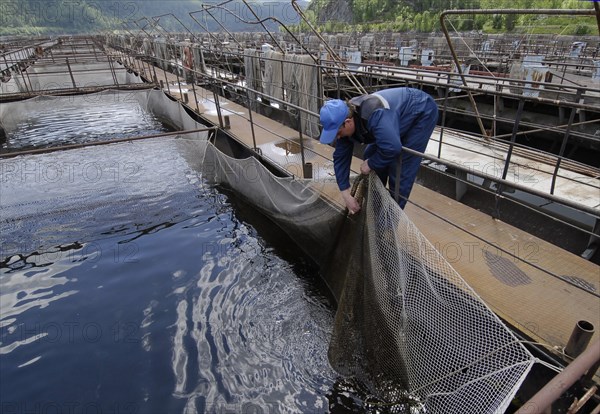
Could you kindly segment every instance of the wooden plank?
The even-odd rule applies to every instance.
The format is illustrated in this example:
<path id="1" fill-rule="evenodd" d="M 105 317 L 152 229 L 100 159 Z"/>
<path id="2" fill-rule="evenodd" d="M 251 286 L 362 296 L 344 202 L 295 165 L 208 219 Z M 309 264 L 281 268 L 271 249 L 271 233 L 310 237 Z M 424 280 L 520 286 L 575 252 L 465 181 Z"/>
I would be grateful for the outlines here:
<path id="1" fill-rule="evenodd" d="M 587 320 L 596 327 L 600 326 L 600 298 L 572 285 L 557 277 L 562 277 L 593 289 L 597 294 L 600 289 L 600 267 L 562 249 L 460 203 L 420 186 L 416 185 L 411 196 L 411 202 L 406 209 L 407 214 L 428 239 L 465 280 L 497 314 L 534 339 L 550 346 L 564 347 L 576 323 L 580 320 Z M 431 214 L 427 210 L 439 215 L 443 220 Z M 597 331 L 592 341 L 600 337 Z"/>

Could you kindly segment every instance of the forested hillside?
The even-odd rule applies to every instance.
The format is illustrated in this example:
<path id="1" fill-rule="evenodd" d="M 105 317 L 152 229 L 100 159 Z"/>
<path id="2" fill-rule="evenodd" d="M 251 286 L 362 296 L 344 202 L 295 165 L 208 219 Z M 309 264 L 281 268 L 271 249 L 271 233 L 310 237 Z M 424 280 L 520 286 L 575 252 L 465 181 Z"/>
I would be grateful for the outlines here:
<path id="1" fill-rule="evenodd" d="M 180 0 L 126 0 L 0 0 L 0 35 L 74 34 L 107 31 L 138 30 L 140 26 L 150 33 L 157 34 L 165 31 L 185 31 L 184 25 L 192 31 L 203 31 L 202 26 L 211 31 L 222 31 L 221 24 L 231 31 L 250 31 L 263 30 L 261 25 L 246 24 L 245 21 L 257 21 L 255 17 L 245 4 L 238 0 L 211 9 L 210 14 L 202 11 L 204 6 L 217 6 L 224 1 Z M 309 3 L 304 0 L 299 2 L 309 20 L 326 32 L 341 31 L 413 31 L 428 32 L 439 30 L 439 13 L 448 9 L 464 9 L 519 8 L 534 9 L 547 8 L 556 9 L 593 8 L 593 2 L 585 0 L 313 0 Z M 465 15 L 452 21 L 457 30 L 482 30 L 489 33 L 519 30 L 531 33 L 598 34 L 595 18 L 532 15 L 514 16 L 500 15 Z M 299 19 L 289 0 L 278 1 L 263 0 L 250 2 L 259 19 L 272 16 L 294 29 L 298 29 Z M 160 16 L 159 25 L 153 28 L 149 20 L 154 16 Z M 277 24 L 269 21 L 265 25 L 271 30 L 277 30 Z M 195 21 L 190 17 L 189 12 L 194 12 Z M 175 15 L 182 23 L 178 22 L 171 14 Z"/>
<path id="2" fill-rule="evenodd" d="M 439 16 L 443 10 L 458 9 L 528 9 L 532 10 L 543 9 L 570 9 L 593 8 L 593 2 L 585 0 L 313 0 L 309 6 L 306 14 L 310 21 L 320 26 L 322 30 L 330 32 L 337 31 L 409 31 L 430 32 L 440 29 Z M 458 30 L 482 30 L 489 33 L 519 30 L 525 30 L 531 33 L 584 34 L 598 34 L 598 27 L 593 17 L 579 17 L 547 16 L 534 14 L 517 16 L 511 15 L 471 15 L 467 14 L 455 19 L 454 27 Z M 348 9 L 348 13 L 336 13 L 334 11 Z"/>
<path id="3" fill-rule="evenodd" d="M 140 27 L 154 34 L 160 33 L 164 29 L 168 31 L 185 31 L 184 25 L 192 31 L 203 31 L 202 27 L 191 18 L 189 12 L 196 12 L 192 16 L 210 31 L 222 31 L 221 27 L 215 20 L 222 24 L 230 31 L 246 31 L 263 30 L 262 26 L 245 24 L 244 21 L 256 21 L 255 17 L 245 4 L 238 0 L 232 1 L 221 7 L 213 8 L 210 13 L 214 18 L 202 10 L 202 6 L 216 6 L 223 1 L 181 0 L 129 0 L 125 1 L 113 0 L 0 0 L 0 35 L 27 35 L 91 33 L 101 31 L 136 30 Z M 290 1 L 249 1 L 260 20 L 269 16 L 274 16 L 284 23 L 292 25 L 300 21 Z M 159 25 L 153 30 L 147 18 L 151 20 L 153 16 L 160 16 Z M 270 29 L 277 30 L 277 24 L 273 22 L 265 23 Z M 308 5 L 306 1 L 298 1 L 302 8 Z M 182 23 L 178 22 L 171 14 L 175 15 Z"/>

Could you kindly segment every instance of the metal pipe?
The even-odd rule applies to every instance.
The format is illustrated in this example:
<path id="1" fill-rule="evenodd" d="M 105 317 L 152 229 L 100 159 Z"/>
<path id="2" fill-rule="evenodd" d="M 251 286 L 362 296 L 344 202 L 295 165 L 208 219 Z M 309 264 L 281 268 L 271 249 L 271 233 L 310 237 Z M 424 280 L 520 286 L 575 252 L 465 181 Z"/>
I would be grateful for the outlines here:
<path id="1" fill-rule="evenodd" d="M 164 77 L 165 77 L 165 81 L 169 95 L 171 95 L 170 87 L 167 75 L 167 72 L 165 68 L 162 68 Z M 168 66 L 163 62 L 168 62 L 164 59 L 159 59 L 162 61 L 161 63 L 166 66 Z"/>
<path id="2" fill-rule="evenodd" d="M 114 83 L 118 88 L 119 86 L 119 85 L 113 61 L 109 55 L 108 61 Z"/>
<path id="3" fill-rule="evenodd" d="M 304 14 L 301 8 L 295 0 L 291 0 L 292 5 L 295 11 L 308 26 L 315 35 L 322 41 L 325 48 L 330 54 L 332 58 L 343 70 L 344 74 L 356 89 L 362 94 L 366 94 L 367 92 L 363 85 L 356 78 L 348 69 L 344 62 L 340 58 L 337 54 L 329 45 L 323 38 L 316 28 L 309 21 Z"/>
<path id="4" fill-rule="evenodd" d="M 464 86 L 468 86 L 459 60 L 456 52 L 454 48 L 449 34 L 445 24 L 445 20 L 446 12 L 442 12 L 440 16 L 440 21 L 442 29 L 448 45 L 459 76 Z M 487 133 L 482 121 L 475 101 L 470 90 L 466 90 L 469 100 L 473 109 L 475 113 L 476 119 L 483 137 L 487 137 Z"/>
<path id="5" fill-rule="evenodd" d="M 180 19 L 178 19 L 176 15 L 172 13 L 165 13 L 165 14 L 154 16 L 151 17 L 158 22 L 158 20 L 162 17 L 167 16 L 169 15 L 173 17 L 179 22 L 181 26 L 183 26 L 186 31 L 191 34 L 191 39 L 193 42 L 195 38 L 196 40 L 196 36 L 182 23 Z"/>
<path id="6" fill-rule="evenodd" d="M 579 320 L 576 324 L 574 328 L 566 346 L 564 350 L 565 354 L 573 358 L 577 357 L 585 350 L 589 343 L 594 333 L 594 328 L 593 324 L 589 322 L 584 320 Z"/>
<path id="7" fill-rule="evenodd" d="M 272 41 L 276 44 L 278 49 L 280 50 L 282 54 L 285 54 L 285 51 L 264 24 L 264 20 L 261 20 L 252 7 L 248 4 L 247 0 L 242 0 L 242 1 L 248 8 L 254 16 L 258 22 L 268 34 Z"/>
<path id="8" fill-rule="evenodd" d="M 580 398 L 582 399 L 576 399 L 573 403 L 569 408 L 567 414 L 575 414 L 579 412 L 579 411 L 596 392 L 599 388 L 595 385 L 591 387 L 590 387 L 586 393 Z"/>
<path id="9" fill-rule="evenodd" d="M 66 58 L 66 63 L 71 80 L 72 80 L 73 88 L 77 89 L 77 86 L 74 78 L 68 58 Z"/>
<path id="10" fill-rule="evenodd" d="M 242 46 L 231 32 L 216 18 L 212 15 L 208 9 L 211 8 L 210 6 L 202 5 L 203 10 L 219 25 L 238 46 L 240 48 L 243 50 L 243 46 Z"/>
<path id="11" fill-rule="evenodd" d="M 192 88 L 194 99 L 195 112 L 198 113 L 199 113 L 198 100 L 196 90 L 196 82 L 197 84 L 196 71 L 194 70 L 192 70 Z"/>
<path id="12" fill-rule="evenodd" d="M 600 214 L 597 209 L 569 201 L 571 200 L 557 198 L 556 196 L 537 190 L 533 188 L 527 187 L 515 182 L 511 182 L 491 175 L 473 170 L 456 163 L 445 160 L 416 151 L 403 146 L 402 150 L 434 162 L 462 171 L 466 172 L 475 176 L 497 182 L 500 184 L 520 190 L 528 193 L 566 206 L 587 213 L 593 217 L 600 218 Z M 595 296 L 600 297 L 600 294 L 594 293 Z"/>
<path id="13" fill-rule="evenodd" d="M 600 359 L 597 363 L 590 368 L 583 378 L 583 382 L 584 384 L 588 384 L 592 383 L 592 381 L 596 373 L 600 367 Z"/>
<path id="14" fill-rule="evenodd" d="M 443 109 L 442 116 L 440 134 L 438 152 L 437 157 L 441 158 L 442 145 L 443 141 L 443 136 L 445 128 L 446 115 L 447 111 L 447 103 L 449 92 L 449 87 L 447 86 L 445 87 L 444 98 Z"/>
<path id="15" fill-rule="evenodd" d="M 521 99 L 519 102 L 517 112 L 514 123 L 513 128 L 511 139 L 508 152 L 505 160 L 504 171 L 503 169 L 502 179 L 505 180 L 509 169 L 511 156 L 513 151 L 519 124 L 521 119 L 524 107 L 524 100 Z M 501 186 L 497 187 L 500 191 Z"/>
<path id="16" fill-rule="evenodd" d="M 250 124 L 253 143 L 253 151 L 257 149 L 254 125 L 252 114 L 253 108 L 253 103 L 250 97 L 250 94 L 247 88 L 246 90 L 246 94 L 248 105 L 248 111 Z"/>
<path id="17" fill-rule="evenodd" d="M 298 127 L 297 127 L 299 135 L 300 152 L 301 158 L 302 170 L 303 178 L 311 178 L 311 177 L 307 177 L 306 174 L 307 166 L 305 160 L 305 152 L 303 140 L 302 127 L 302 112 L 298 112 Z M 312 169 L 311 171 L 311 175 L 312 177 Z"/>
<path id="18" fill-rule="evenodd" d="M 395 181 L 394 195 L 394 199 L 398 204 L 400 201 L 400 182 L 401 178 L 402 160 L 402 154 L 400 154 L 397 158 L 396 172 Z"/>
<path id="19" fill-rule="evenodd" d="M 27 70 L 26 69 L 23 73 L 25 74 L 24 79 L 24 81 L 26 76 L 27 80 L 25 81 L 29 82 L 29 87 L 31 90 L 33 95 L 33 93 L 34 89 L 31 81 L 31 77 L 29 75 L 29 71 Z"/>
<path id="20" fill-rule="evenodd" d="M 220 129 L 224 129 L 224 124 L 220 105 L 219 96 L 217 92 L 218 87 L 216 83 L 214 81 L 211 85 L 216 109 L 219 122 Z M 251 111 L 251 108 L 248 109 Z"/>
<path id="21" fill-rule="evenodd" d="M 588 370 L 600 359 L 600 339 L 589 347 L 560 373 L 557 375 L 515 413 L 518 414 L 543 413 L 555 401 Z"/>

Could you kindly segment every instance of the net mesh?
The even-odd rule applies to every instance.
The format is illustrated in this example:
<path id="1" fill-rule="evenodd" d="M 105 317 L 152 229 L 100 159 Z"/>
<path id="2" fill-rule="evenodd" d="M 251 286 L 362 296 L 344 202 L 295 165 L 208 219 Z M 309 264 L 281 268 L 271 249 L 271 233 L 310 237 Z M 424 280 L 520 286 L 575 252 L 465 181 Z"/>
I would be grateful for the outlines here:
<path id="1" fill-rule="evenodd" d="M 268 216 L 292 236 L 300 246 L 320 264 L 325 278 L 338 302 L 334 331 L 330 340 L 329 359 L 332 367 L 342 375 L 355 378 L 377 401 L 376 405 L 391 412 L 454 413 L 499 413 L 506 409 L 534 363 L 534 358 L 425 238 L 394 201 L 376 176 L 372 174 L 365 182 L 363 208 L 360 214 L 347 217 L 323 199 L 310 181 L 275 177 L 255 159 L 238 160 L 226 156 L 209 144 L 202 165 L 204 177 L 232 188 Z"/>
<path id="2" fill-rule="evenodd" d="M 345 286 L 340 298 L 329 352 L 330 362 L 339 373 L 359 379 L 386 405 L 396 408 L 396 412 L 493 413 L 505 410 L 533 364 L 532 356 L 425 238 L 394 201 L 375 175 L 370 174 L 362 212 L 343 229 L 334 261 L 339 272 L 345 273 Z"/>
<path id="3" fill-rule="evenodd" d="M 257 209 L 270 218 L 288 234 L 292 237 L 298 246 L 319 264 L 326 263 L 334 244 L 334 236 L 342 224 L 343 218 L 336 209 L 322 197 L 318 188 L 309 180 L 301 180 L 288 177 L 276 177 L 255 158 L 235 159 L 224 154 L 211 144 L 208 143 L 202 165 L 203 177 L 208 181 L 231 188 L 241 197 L 247 200 Z"/>

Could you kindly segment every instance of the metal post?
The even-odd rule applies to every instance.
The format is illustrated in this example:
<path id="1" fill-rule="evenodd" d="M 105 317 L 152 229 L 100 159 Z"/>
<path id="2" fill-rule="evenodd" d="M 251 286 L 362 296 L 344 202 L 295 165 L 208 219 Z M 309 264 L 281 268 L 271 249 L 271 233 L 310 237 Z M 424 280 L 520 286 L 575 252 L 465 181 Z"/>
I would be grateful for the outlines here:
<path id="1" fill-rule="evenodd" d="M 399 195 L 400 187 L 401 172 L 402 164 L 402 152 L 399 156 L 398 154 L 396 170 L 396 176 L 394 188 L 394 199 L 399 205 L 400 197 L 400 193 Z"/>
<path id="2" fill-rule="evenodd" d="M 196 113 L 199 113 L 199 111 L 197 95 L 195 87 L 197 82 L 196 81 L 196 72 L 194 69 L 192 72 L 192 88 L 194 97 L 194 101 L 195 109 Z"/>
<path id="3" fill-rule="evenodd" d="M 593 324 L 585 320 L 581 320 L 577 322 L 574 328 L 567 344 L 564 350 L 565 354 L 573 358 L 578 357 L 585 350 L 591 339 L 594 333 L 594 328 Z"/>
<path id="4" fill-rule="evenodd" d="M 32 92 L 32 94 L 34 89 L 29 75 L 29 73 L 26 69 L 23 73 L 24 73 L 26 77 L 28 82 L 29 82 L 29 86 Z M 25 76 L 24 79 L 25 81 Z"/>
<path id="5" fill-rule="evenodd" d="M 165 79 L 165 83 L 166 83 L 169 95 L 171 94 L 169 82 L 166 74 L 166 71 L 163 67 L 163 72 Z M 163 61 L 164 61 L 164 59 L 160 59 Z"/>
<path id="6" fill-rule="evenodd" d="M 212 83 L 212 85 L 214 100 L 220 127 L 221 128 L 223 129 L 224 127 L 223 119 L 220 106 L 219 97 L 217 93 L 217 90 L 218 86 L 214 83 Z"/>
<path id="7" fill-rule="evenodd" d="M 587 260 L 591 260 L 596 251 L 598 250 L 600 242 L 600 219 L 596 217 L 594 226 L 588 242 L 586 250 L 580 256 Z"/>
<path id="8" fill-rule="evenodd" d="M 501 179 L 505 181 L 510 166 L 510 162 L 514 148 L 515 143 L 519 125 L 522 115 L 524 107 L 525 102 L 523 98 L 520 98 L 511 136 L 511 140 L 509 145 L 509 149 L 506 156 L 504 167 Z M 500 182 L 498 184 L 495 196 L 495 206 L 494 213 L 491 215 L 495 218 L 499 218 L 499 195 L 501 195 L 503 191 L 503 186 Z"/>
<path id="9" fill-rule="evenodd" d="M 96 52 L 96 48 L 94 43 L 92 43 L 92 49 L 94 56 L 97 62 L 99 60 Z M 89 47 L 88 40 L 86 37 L 86 46 Z"/>
<path id="10" fill-rule="evenodd" d="M 340 85 L 339 81 L 340 75 L 340 70 L 341 69 L 337 68 L 336 80 L 336 84 L 337 98 L 340 99 Z"/>
<path id="11" fill-rule="evenodd" d="M 443 136 L 445 127 L 445 123 L 447 110 L 447 101 L 449 93 L 449 88 L 447 85 L 445 89 L 442 117 L 440 135 L 438 151 L 438 158 L 441 158 L 442 144 Z M 450 75 L 448 75 L 448 85 L 450 82 Z"/>
<path id="12" fill-rule="evenodd" d="M 256 150 L 257 148 L 255 134 L 252 113 L 252 104 L 249 92 L 247 87 L 246 90 L 246 95 L 248 103 L 248 106 L 247 104 L 249 114 L 249 118 L 251 129 L 253 144 L 253 149 Z"/>
<path id="13" fill-rule="evenodd" d="M 7 69 L 10 73 L 10 71 L 12 68 L 12 66 L 10 66 L 6 57 L 7 53 L 6 52 L 3 56 L 5 63 L 7 67 Z"/>
<path id="14" fill-rule="evenodd" d="M 76 90 L 77 86 L 73 75 L 69 61 L 69 58 L 66 58 L 66 63 L 69 73 L 70 76 L 72 81 L 73 86 Z"/>
<path id="15" fill-rule="evenodd" d="M 72 54 L 73 52 L 74 61 L 77 62 L 76 58 L 76 54 L 73 43 L 72 42 L 70 43 Z"/>
<path id="16" fill-rule="evenodd" d="M 573 107 L 571 110 L 571 112 L 567 126 L 565 132 L 560 150 L 558 156 L 554 172 L 552 177 L 552 181 L 550 190 L 550 194 L 554 194 L 555 185 L 557 176 L 567 143 L 570 134 L 570 130 L 572 126 L 574 120 L 575 114 L 578 111 Z M 578 88 L 576 93 L 575 102 L 579 102 L 582 93 L 582 89 Z"/>
<path id="17" fill-rule="evenodd" d="M 17 64 L 15 68 L 15 71 L 19 73 L 21 76 L 23 80 L 23 83 L 25 87 L 27 93 L 32 95 L 33 93 L 33 89 L 31 83 L 31 81 L 29 86 L 28 87 L 26 76 L 25 77 L 26 71 L 21 71 L 21 69 L 19 65 Z"/>
<path id="18" fill-rule="evenodd" d="M 112 60 L 110 55 L 109 54 L 108 59 L 109 64 L 111 71 L 111 73 L 113 78 L 114 84 L 118 87 L 119 85 L 116 73 L 114 66 L 113 60 Z"/>
<path id="19" fill-rule="evenodd" d="M 175 72 L 180 95 L 180 99 L 182 99 L 183 93 L 181 87 L 181 81 L 179 77 L 179 69 L 177 66 Z M 177 49 L 175 49 L 175 61 L 177 65 Z M 183 68 L 183 59 L 182 60 L 182 70 Z M 183 58 L 183 56 L 181 57 Z"/>
<path id="20" fill-rule="evenodd" d="M 153 84 L 154 82 L 157 86 L 158 84 L 158 77 L 156 73 L 156 67 L 153 63 L 151 66 L 151 67 L 153 74 Z M 150 66 L 150 62 L 148 62 L 149 68 Z"/>
<path id="21" fill-rule="evenodd" d="M 298 127 L 299 137 L 300 150 L 302 169 L 304 179 L 305 178 L 312 178 L 312 168 L 308 171 L 307 171 L 308 167 L 306 162 L 305 161 L 304 145 L 303 141 L 302 126 L 302 112 L 298 110 L 298 122 L 297 129 Z M 306 177 L 308 172 L 311 172 L 310 173 L 310 177 Z M 312 167 L 312 163 L 311 166 Z"/>
<path id="22" fill-rule="evenodd" d="M 505 162 L 504 168 L 502 176 L 502 179 L 505 180 L 508 172 L 511 158 L 515 143 L 519 125 L 522 115 L 525 101 L 522 97 L 519 101 L 519 103 L 515 120 L 513 127 L 511 139 Z M 497 187 L 500 191 L 501 186 Z"/>
<path id="23" fill-rule="evenodd" d="M 320 61 L 320 57 L 318 61 L 316 64 L 318 69 L 317 84 L 318 98 L 318 102 L 317 102 L 319 109 L 323 104 L 324 91 L 323 80 L 323 69 L 321 59 Z M 284 96 L 284 84 L 283 67 L 283 63 L 282 65 L 282 96 Z"/>

